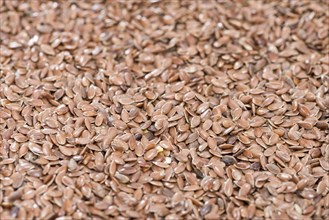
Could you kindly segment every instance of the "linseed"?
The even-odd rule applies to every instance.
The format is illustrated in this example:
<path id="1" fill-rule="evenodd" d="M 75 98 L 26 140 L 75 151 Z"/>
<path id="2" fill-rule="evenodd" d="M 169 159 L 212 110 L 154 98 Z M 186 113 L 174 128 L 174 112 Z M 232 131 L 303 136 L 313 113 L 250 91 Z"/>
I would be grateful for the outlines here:
<path id="1" fill-rule="evenodd" d="M 79 0 L 59 1 L 31 0 L 27 1 L 0 0 L 0 219 L 166 219 L 329 219 L 329 213 L 329 20 L 329 4 L 324 0 L 278 1 L 160 1 L 156 0 L 130 1 Z"/>

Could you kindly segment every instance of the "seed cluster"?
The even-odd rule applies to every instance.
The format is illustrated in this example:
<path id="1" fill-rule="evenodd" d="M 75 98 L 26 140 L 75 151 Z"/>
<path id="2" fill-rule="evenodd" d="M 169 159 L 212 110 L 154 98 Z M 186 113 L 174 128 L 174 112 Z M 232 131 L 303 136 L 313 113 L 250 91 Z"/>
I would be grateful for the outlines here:
<path id="1" fill-rule="evenodd" d="M 139 0 L 119 1 L 91 0 L 48 1 L 40 0 L 0 0 L 0 219 L 55 219 L 60 220 L 83 219 L 162 219 L 166 220 L 195 219 L 276 219 L 329 219 L 329 8 L 327 0 L 237 1 L 193 0 Z"/>

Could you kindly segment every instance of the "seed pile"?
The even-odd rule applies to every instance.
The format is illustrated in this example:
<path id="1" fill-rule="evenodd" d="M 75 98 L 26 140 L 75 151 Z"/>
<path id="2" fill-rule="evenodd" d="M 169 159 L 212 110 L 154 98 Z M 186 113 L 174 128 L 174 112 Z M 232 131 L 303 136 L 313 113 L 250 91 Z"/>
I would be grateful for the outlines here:
<path id="1" fill-rule="evenodd" d="M 163 219 L 167 220 L 192 219 L 297 219 L 329 219 L 329 54 L 329 5 L 325 0 L 239 1 L 159 1 L 155 0 L 125 1 L 53 1 L 31 0 L 25 1 L 1 0 L 0 112 L 0 219 L 55 219 L 59 220 L 82 219 Z"/>

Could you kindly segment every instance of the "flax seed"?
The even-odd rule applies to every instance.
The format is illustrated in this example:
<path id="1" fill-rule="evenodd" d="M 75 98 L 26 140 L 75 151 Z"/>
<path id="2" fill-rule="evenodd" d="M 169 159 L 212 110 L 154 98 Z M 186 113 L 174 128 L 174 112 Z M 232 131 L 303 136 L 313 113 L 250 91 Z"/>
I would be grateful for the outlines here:
<path id="1" fill-rule="evenodd" d="M 329 101 L 328 15 L 325 1 L 281 1 L 271 2 L 250 0 L 246 2 L 214 1 L 128 1 L 105 3 L 101 0 L 88 1 L 21 1 L 1 1 L 0 114 L 0 219 L 175 219 L 251 219 L 329 219 L 328 174 L 329 169 L 328 120 Z"/>

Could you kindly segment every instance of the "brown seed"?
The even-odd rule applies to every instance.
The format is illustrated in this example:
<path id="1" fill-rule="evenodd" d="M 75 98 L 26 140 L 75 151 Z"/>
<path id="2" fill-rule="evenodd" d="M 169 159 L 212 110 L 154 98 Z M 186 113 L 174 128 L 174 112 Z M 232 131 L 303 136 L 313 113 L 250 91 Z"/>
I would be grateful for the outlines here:
<path id="1" fill-rule="evenodd" d="M 281 151 L 276 151 L 276 155 L 283 161 L 285 162 L 289 162 L 290 160 L 290 155 L 288 153 Z"/>
<path id="2" fill-rule="evenodd" d="M 227 179 L 224 183 L 223 188 L 225 195 L 229 197 L 232 195 L 233 191 L 233 184 L 231 179 Z"/>
<path id="3" fill-rule="evenodd" d="M 11 176 L 11 179 L 13 183 L 12 185 L 15 189 L 18 188 L 23 184 L 24 180 L 24 176 L 21 174 L 17 172 L 15 173 Z"/>
<path id="4" fill-rule="evenodd" d="M 305 105 L 299 104 L 298 107 L 299 112 L 303 117 L 307 117 L 310 116 L 311 112 L 310 111 Z"/>
<path id="5" fill-rule="evenodd" d="M 56 119 L 49 118 L 47 119 L 46 119 L 45 123 L 47 123 L 45 124 L 51 128 L 58 128 L 59 125 L 58 121 L 54 120 Z"/>
<path id="6" fill-rule="evenodd" d="M 121 97 L 117 100 L 122 104 L 125 105 L 129 105 L 134 103 L 134 100 L 130 97 Z"/>
<path id="7" fill-rule="evenodd" d="M 224 178 L 225 172 L 223 168 L 220 164 L 216 164 L 212 166 L 214 167 L 213 168 L 216 174 L 221 177 Z"/>
<path id="8" fill-rule="evenodd" d="M 299 131 L 298 133 L 298 125 L 294 125 L 289 131 L 288 133 L 288 137 L 292 140 L 299 140 L 299 139 L 301 135 Z"/>
<path id="9" fill-rule="evenodd" d="M 195 97 L 195 93 L 192 91 L 187 93 L 183 96 L 185 97 L 182 99 L 186 102 L 193 99 Z"/>
<path id="10" fill-rule="evenodd" d="M 152 160 L 157 156 L 158 152 L 158 150 L 154 148 L 149 150 L 145 153 L 144 157 L 145 159 L 146 160 Z"/>
<path id="11" fill-rule="evenodd" d="M 266 167 L 268 170 L 274 174 L 279 174 L 281 170 L 280 169 L 277 165 L 273 164 L 267 164 Z"/>
<path id="12" fill-rule="evenodd" d="M 129 149 L 127 148 L 129 148 L 127 143 L 119 139 L 114 139 L 111 144 L 112 148 L 115 150 L 121 150 L 125 151 Z"/>
<path id="13" fill-rule="evenodd" d="M 204 102 L 206 103 L 202 103 L 202 104 L 198 106 L 197 111 L 198 114 L 201 114 L 205 112 L 209 107 L 209 102 Z"/>
<path id="14" fill-rule="evenodd" d="M 194 116 L 193 118 L 192 116 L 191 123 L 190 124 L 191 128 L 195 128 L 196 127 L 200 124 L 201 120 L 199 116 Z"/>
<path id="15" fill-rule="evenodd" d="M 118 180 L 119 181 L 123 183 L 125 183 L 129 182 L 129 178 L 128 177 L 117 172 L 116 171 L 115 176 Z"/>
<path id="16" fill-rule="evenodd" d="M 56 54 L 53 48 L 49 45 L 45 44 L 41 44 L 40 49 L 41 47 L 42 52 L 46 53 L 45 54 L 54 56 Z"/>
<path id="17" fill-rule="evenodd" d="M 217 143 L 215 139 L 210 137 L 207 138 L 208 147 L 211 149 L 215 149 L 217 147 Z"/>
<path id="18" fill-rule="evenodd" d="M 78 144 L 85 145 L 89 143 L 90 142 L 89 138 L 76 138 L 75 142 Z"/>
<path id="19" fill-rule="evenodd" d="M 58 144 L 63 145 L 66 143 L 66 138 L 64 133 L 62 132 L 58 132 L 56 135 L 56 142 L 57 140 Z"/>

